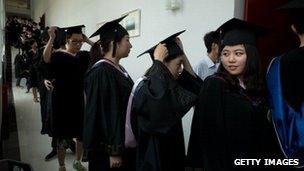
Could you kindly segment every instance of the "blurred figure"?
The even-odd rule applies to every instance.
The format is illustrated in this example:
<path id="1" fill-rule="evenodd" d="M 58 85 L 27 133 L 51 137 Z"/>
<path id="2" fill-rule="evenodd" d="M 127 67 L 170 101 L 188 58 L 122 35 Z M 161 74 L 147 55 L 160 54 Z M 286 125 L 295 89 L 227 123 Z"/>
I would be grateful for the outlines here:
<path id="1" fill-rule="evenodd" d="M 204 43 L 206 47 L 207 51 L 207 56 L 205 56 L 203 57 L 195 68 L 196 69 L 194 69 L 197 75 L 203 80 L 208 76 L 213 74 L 218 71 L 217 70 L 219 65 L 218 57 L 219 55 L 218 54 L 220 43 L 220 38 L 219 33 L 215 32 L 216 31 L 213 31 L 206 33 L 204 37 Z"/>

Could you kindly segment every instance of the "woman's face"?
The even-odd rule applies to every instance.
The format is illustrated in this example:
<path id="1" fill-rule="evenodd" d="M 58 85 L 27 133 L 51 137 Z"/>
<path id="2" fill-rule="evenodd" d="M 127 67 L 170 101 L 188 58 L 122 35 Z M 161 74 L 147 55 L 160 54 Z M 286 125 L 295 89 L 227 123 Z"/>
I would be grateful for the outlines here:
<path id="1" fill-rule="evenodd" d="M 180 56 L 168 62 L 165 62 L 165 64 L 171 73 L 174 77 L 176 80 L 182 71 L 184 69 L 182 68 L 183 58 Z"/>
<path id="2" fill-rule="evenodd" d="M 116 56 L 118 56 L 122 58 L 127 57 L 129 54 L 130 50 L 132 47 L 132 46 L 129 40 L 129 35 L 125 35 L 120 42 L 118 42 L 116 50 Z"/>
<path id="3" fill-rule="evenodd" d="M 229 73 L 230 74 L 234 76 L 241 76 L 243 73 L 246 63 L 247 57 L 244 45 L 240 44 L 241 45 L 225 46 L 221 53 L 221 62 L 223 66 Z"/>

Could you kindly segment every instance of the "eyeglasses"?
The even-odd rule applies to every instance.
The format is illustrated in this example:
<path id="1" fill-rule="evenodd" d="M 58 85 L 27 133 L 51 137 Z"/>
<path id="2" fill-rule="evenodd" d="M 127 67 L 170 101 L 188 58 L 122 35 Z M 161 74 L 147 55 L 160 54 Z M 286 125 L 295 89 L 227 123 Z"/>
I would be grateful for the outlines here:
<path id="1" fill-rule="evenodd" d="M 83 44 L 83 41 L 77 40 L 70 40 L 69 42 L 73 45 L 79 45 L 79 46 Z"/>

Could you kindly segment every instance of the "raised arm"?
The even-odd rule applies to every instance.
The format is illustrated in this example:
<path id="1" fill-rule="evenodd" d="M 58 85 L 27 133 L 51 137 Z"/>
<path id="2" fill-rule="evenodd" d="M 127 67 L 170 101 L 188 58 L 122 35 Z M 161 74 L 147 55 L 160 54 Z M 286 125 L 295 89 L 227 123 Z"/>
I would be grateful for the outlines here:
<path id="1" fill-rule="evenodd" d="M 94 42 L 89 39 L 85 34 L 83 34 L 84 42 L 88 43 L 89 45 L 93 46 Z"/>
<path id="2" fill-rule="evenodd" d="M 55 30 L 58 28 L 54 26 L 53 26 L 49 28 L 48 32 L 49 36 L 49 39 L 43 52 L 43 59 L 45 63 L 50 63 L 52 51 L 53 49 L 52 50 L 54 40 L 55 40 L 56 35 L 55 34 Z"/>
<path id="3" fill-rule="evenodd" d="M 189 73 L 195 77 L 197 77 L 197 76 L 194 71 L 185 53 L 184 52 L 183 58 L 183 65 L 185 70 L 189 72 Z M 180 47 L 183 51 L 184 51 L 182 42 L 181 41 L 179 38 L 176 38 L 176 42 Z"/>

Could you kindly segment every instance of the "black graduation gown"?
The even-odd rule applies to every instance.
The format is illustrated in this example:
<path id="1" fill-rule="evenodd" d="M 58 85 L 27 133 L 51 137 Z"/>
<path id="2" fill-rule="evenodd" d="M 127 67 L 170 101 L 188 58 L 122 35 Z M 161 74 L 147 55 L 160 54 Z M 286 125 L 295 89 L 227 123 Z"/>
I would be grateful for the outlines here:
<path id="1" fill-rule="evenodd" d="M 15 78 L 21 78 L 22 70 L 22 66 L 23 58 L 22 54 L 18 53 L 15 57 L 14 61 L 15 69 Z"/>
<path id="2" fill-rule="evenodd" d="M 45 47 L 41 47 L 38 51 L 37 66 L 37 79 L 38 87 L 40 98 L 40 103 L 41 117 L 42 125 L 41 134 L 47 134 L 52 137 L 52 91 L 47 90 L 47 89 L 44 84 L 44 80 L 46 79 L 51 81 L 52 80 L 50 72 L 50 65 L 44 62 L 43 57 L 43 52 Z"/>
<path id="3" fill-rule="evenodd" d="M 281 57 L 281 73 L 282 89 L 284 98 L 295 110 L 300 111 L 300 107 L 303 103 L 304 105 L 304 82 L 302 81 L 304 70 L 304 47 L 303 47 L 292 50 Z"/>
<path id="4" fill-rule="evenodd" d="M 41 51 L 40 53 L 38 48 L 37 52 L 32 51 L 32 50 L 28 52 L 28 56 L 29 68 L 29 79 L 30 87 L 36 87 L 37 89 L 38 85 L 38 78 L 37 63 L 42 54 Z"/>
<path id="5" fill-rule="evenodd" d="M 280 158 L 279 154 L 277 153 L 279 149 L 271 123 L 267 118 L 267 109 L 263 100 L 258 101 L 255 105 L 247 96 L 231 86 L 222 76 L 214 75 L 207 78 L 201 91 L 199 97 L 199 101 L 195 108 L 192 124 L 188 153 L 188 157 L 190 166 L 210 171 L 227 171 L 237 169 L 233 164 L 234 159 L 267 158 Z M 239 170 L 249 170 L 251 166 L 243 168 Z"/>
<path id="6" fill-rule="evenodd" d="M 185 150 L 184 139 L 182 125 L 182 118 L 195 103 L 197 97 L 194 93 L 198 93 L 203 81 L 198 78 L 200 77 L 195 78 L 185 70 L 176 81 L 164 64 L 158 61 L 154 61 L 153 66 L 148 70 L 147 78 L 135 92 L 132 108 L 132 115 L 137 116 L 138 126 L 138 133 L 136 136 L 138 141 L 137 156 L 137 170 L 140 171 L 180 171 L 184 170 Z"/>
<path id="7" fill-rule="evenodd" d="M 53 113 L 52 132 L 53 136 L 60 138 L 80 138 L 82 137 L 84 109 L 84 76 L 87 70 L 89 62 L 89 52 L 83 51 L 78 52 L 76 56 L 71 56 L 73 55 L 61 51 L 52 53 L 50 66 L 51 78 L 55 78 L 53 84 L 54 88 L 52 96 L 53 106 Z"/>
<path id="8" fill-rule="evenodd" d="M 83 136 L 83 144 L 85 148 L 89 150 L 89 170 L 100 169 L 109 170 L 109 156 L 122 156 L 124 162 L 123 167 L 132 167 L 130 166 L 126 166 L 126 160 L 135 161 L 135 157 L 125 156 L 124 142 L 125 136 L 125 126 L 126 112 L 128 103 L 128 99 L 134 83 L 130 77 L 125 75 L 112 65 L 106 62 L 102 62 L 92 67 L 86 76 L 85 85 L 86 103 Z M 132 168 L 120 168 L 123 169 L 128 169 L 132 170 Z"/>

